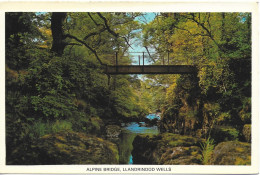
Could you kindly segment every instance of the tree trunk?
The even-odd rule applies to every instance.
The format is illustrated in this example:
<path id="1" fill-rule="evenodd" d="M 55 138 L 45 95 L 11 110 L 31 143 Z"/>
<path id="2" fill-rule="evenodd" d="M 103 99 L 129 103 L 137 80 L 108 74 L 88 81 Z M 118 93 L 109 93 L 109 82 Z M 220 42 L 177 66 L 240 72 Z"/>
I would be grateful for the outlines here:
<path id="1" fill-rule="evenodd" d="M 64 34 L 63 28 L 63 24 L 67 14 L 66 12 L 54 12 L 52 13 L 51 22 L 51 27 L 53 40 L 52 45 L 51 51 L 55 52 L 58 56 L 60 56 L 64 53 L 63 52 L 66 45 L 65 38 L 66 38 Z"/>

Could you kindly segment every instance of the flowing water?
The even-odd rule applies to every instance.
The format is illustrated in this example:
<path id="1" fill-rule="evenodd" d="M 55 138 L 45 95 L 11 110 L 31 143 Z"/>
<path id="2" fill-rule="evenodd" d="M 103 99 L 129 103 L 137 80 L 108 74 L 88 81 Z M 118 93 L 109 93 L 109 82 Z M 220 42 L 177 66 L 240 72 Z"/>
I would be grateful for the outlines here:
<path id="1" fill-rule="evenodd" d="M 122 123 L 122 132 L 119 143 L 119 160 L 120 164 L 133 164 L 131 152 L 133 148 L 132 143 L 135 137 L 139 134 L 158 134 L 159 132 L 158 127 L 156 126 L 150 126 L 149 128 L 147 125 L 146 127 L 144 122 L 138 122 L 140 123 L 134 122 L 130 122 L 132 123 Z"/>

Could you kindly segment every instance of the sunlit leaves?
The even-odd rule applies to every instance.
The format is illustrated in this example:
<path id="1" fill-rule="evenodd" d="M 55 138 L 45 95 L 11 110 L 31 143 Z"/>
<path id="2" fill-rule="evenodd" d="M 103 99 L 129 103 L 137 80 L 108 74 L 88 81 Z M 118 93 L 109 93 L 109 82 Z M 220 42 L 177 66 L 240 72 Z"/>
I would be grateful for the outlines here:
<path id="1" fill-rule="evenodd" d="M 170 60 L 170 64 L 181 65 L 196 65 L 198 69 L 198 82 L 199 88 L 195 86 L 188 86 L 187 81 L 193 81 L 182 76 L 176 79 L 177 81 L 171 81 L 167 89 L 166 98 L 167 102 L 165 115 L 172 107 L 178 105 L 181 98 L 181 103 L 185 106 L 191 96 L 194 102 L 196 98 L 206 101 L 211 105 L 219 102 L 218 112 L 214 114 L 220 121 L 233 121 L 235 125 L 241 123 L 240 120 L 244 122 L 250 122 L 250 112 L 246 112 L 249 105 L 240 106 L 247 103 L 242 100 L 245 96 L 250 97 L 251 88 L 249 83 L 251 78 L 251 13 L 161 13 L 151 22 L 144 26 L 143 32 L 144 34 L 143 44 L 149 48 L 153 48 L 158 52 L 169 51 Z M 147 76 L 157 81 L 156 76 Z M 209 106 L 210 110 L 214 110 L 214 106 Z M 160 63 L 157 59 L 155 64 Z"/>

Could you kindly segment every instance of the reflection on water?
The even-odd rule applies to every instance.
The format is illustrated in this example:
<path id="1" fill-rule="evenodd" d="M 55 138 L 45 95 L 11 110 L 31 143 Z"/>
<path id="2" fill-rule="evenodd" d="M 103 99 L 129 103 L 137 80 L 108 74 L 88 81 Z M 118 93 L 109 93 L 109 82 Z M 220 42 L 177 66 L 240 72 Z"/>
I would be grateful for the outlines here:
<path id="1" fill-rule="evenodd" d="M 158 134 L 159 132 L 159 131 L 157 126 L 146 127 L 144 122 L 137 123 L 135 122 L 124 124 L 126 123 L 122 123 L 122 132 L 119 143 L 119 160 L 120 164 L 133 164 L 131 152 L 133 148 L 132 143 L 136 135 L 141 134 Z"/>

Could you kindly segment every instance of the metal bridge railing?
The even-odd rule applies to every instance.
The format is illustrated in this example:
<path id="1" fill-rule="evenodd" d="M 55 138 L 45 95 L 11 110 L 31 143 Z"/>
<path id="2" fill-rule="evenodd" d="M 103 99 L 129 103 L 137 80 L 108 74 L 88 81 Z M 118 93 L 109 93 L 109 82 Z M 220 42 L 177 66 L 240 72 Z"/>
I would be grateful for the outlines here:
<path id="1" fill-rule="evenodd" d="M 156 65 L 181 65 L 195 65 L 193 57 L 192 59 L 192 63 L 189 62 L 191 62 L 190 59 L 179 61 L 181 60 L 177 60 L 172 56 L 171 55 L 172 52 L 160 52 L 162 53 L 154 52 L 127 52 L 121 56 L 119 52 L 115 52 L 114 57 L 114 64 L 111 65 L 117 66 L 124 65 L 128 65 L 130 64 L 129 63 L 127 64 L 120 61 L 123 57 L 127 57 L 129 58 L 133 61 L 133 60 L 138 64 L 133 64 L 133 62 L 130 65 L 137 65 L 142 66 L 147 65 L 151 65 L 150 63 L 154 61 L 156 61 Z M 158 61 L 159 59 L 159 63 Z"/>

